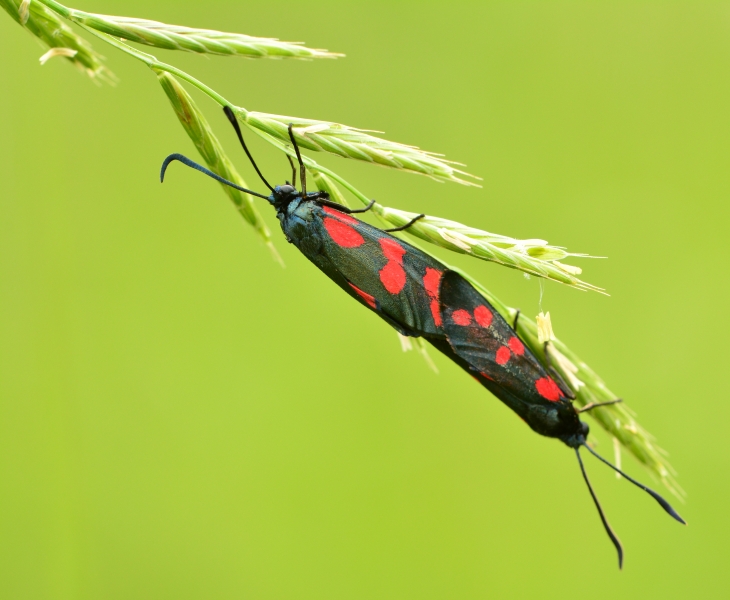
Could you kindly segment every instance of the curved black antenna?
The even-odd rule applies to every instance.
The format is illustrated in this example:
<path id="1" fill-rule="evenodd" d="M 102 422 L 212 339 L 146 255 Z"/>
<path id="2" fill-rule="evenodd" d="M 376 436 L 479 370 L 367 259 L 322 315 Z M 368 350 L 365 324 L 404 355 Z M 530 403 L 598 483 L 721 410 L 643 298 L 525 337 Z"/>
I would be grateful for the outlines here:
<path id="1" fill-rule="evenodd" d="M 644 490 L 656 500 L 668 514 L 681 523 L 686 525 L 686 521 L 673 509 L 669 503 L 656 492 L 625 474 L 625 473 L 609 462 L 597 453 L 585 443 L 582 444 L 597 458 L 622 475 L 629 481 L 638 487 Z"/>
<path id="2" fill-rule="evenodd" d="M 236 118 L 231 108 L 226 105 L 223 109 L 228 119 L 234 127 L 240 142 L 246 154 L 263 183 L 274 193 L 274 189 L 263 176 L 248 149 L 244 141 L 240 127 Z"/>
<path id="3" fill-rule="evenodd" d="M 293 134 L 293 125 L 291 122 L 288 126 L 288 130 L 289 136 L 295 150 L 300 168 L 300 178 L 302 185 L 302 194 L 306 197 L 306 171 L 300 152 L 298 145 Z"/>
<path id="4" fill-rule="evenodd" d="M 587 475 L 579 452 L 579 448 L 575 448 L 575 450 L 583 477 L 587 485 L 595 505 L 596 506 L 605 529 L 609 537 L 617 550 L 620 570 L 622 568 L 623 558 L 623 549 L 620 542 L 608 523 L 601 506 L 595 494 Z"/>
<path id="5" fill-rule="evenodd" d="M 178 161 L 190 167 L 199 171 L 220 182 L 233 188 L 252 195 L 268 200 L 268 197 L 248 189 L 242 187 L 220 176 L 199 164 L 180 154 L 176 153 L 170 155 L 164 160 L 161 168 L 160 177 L 161 184 L 164 180 L 165 173 L 170 163 L 174 161 Z"/>

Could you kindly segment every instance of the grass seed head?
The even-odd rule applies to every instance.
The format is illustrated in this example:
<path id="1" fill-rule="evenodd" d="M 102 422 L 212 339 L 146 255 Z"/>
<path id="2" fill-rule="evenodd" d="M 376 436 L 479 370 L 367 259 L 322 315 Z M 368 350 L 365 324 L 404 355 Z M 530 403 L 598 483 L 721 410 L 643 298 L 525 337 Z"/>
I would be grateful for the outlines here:
<path id="1" fill-rule="evenodd" d="M 93 80 L 115 83 L 116 79 L 103 63 L 103 57 L 95 51 L 89 43 L 79 36 L 52 11 L 38 1 L 33 2 L 13 0 L 0 0 L 0 6 L 17 22 L 52 50 L 43 55 L 41 65 L 54 56 L 63 56 Z"/>
<path id="2" fill-rule="evenodd" d="M 561 247 L 551 246 L 545 240 L 537 239 L 522 240 L 491 233 L 438 217 L 426 216 L 408 228 L 408 233 L 447 249 L 523 271 L 528 274 L 556 281 L 579 289 L 603 292 L 603 290 L 577 278 L 581 271 L 579 267 L 564 264 L 558 260 L 570 257 L 587 257 L 587 255 L 570 253 Z M 396 226 L 404 225 L 417 216 L 417 214 L 377 205 L 374 209 L 382 218 Z"/>
<path id="3" fill-rule="evenodd" d="M 248 58 L 292 58 L 297 59 L 336 58 L 344 55 L 329 52 L 325 50 L 308 48 L 300 42 L 286 42 L 273 38 L 262 38 L 242 34 L 174 25 L 143 19 L 88 13 L 73 9 L 66 9 L 68 18 L 73 21 L 99 31 L 125 40 L 158 48 L 206 54 L 237 56 Z"/>
<path id="4" fill-rule="evenodd" d="M 183 127 L 207 165 L 213 172 L 243 187 L 247 187 L 246 183 L 238 173 L 215 135 L 212 131 L 206 119 L 191 97 L 178 81 L 169 73 L 159 72 L 158 79 Z M 270 249 L 273 250 L 270 233 L 257 210 L 250 195 L 222 184 L 223 189 L 246 221 L 253 226 Z M 275 257 L 280 263 L 281 261 L 274 249 Z"/>
<path id="5" fill-rule="evenodd" d="M 287 146 L 291 146 L 288 130 L 289 123 L 293 125 L 293 134 L 300 148 L 318 152 L 327 152 L 345 158 L 353 159 L 427 176 L 440 182 L 449 181 L 474 186 L 479 185 L 464 178 L 480 179 L 457 168 L 460 164 L 444 159 L 441 155 L 424 151 L 416 147 L 389 141 L 370 134 L 374 132 L 336 123 L 249 111 L 237 107 L 235 111 L 240 121 L 256 132 L 275 139 Z"/>

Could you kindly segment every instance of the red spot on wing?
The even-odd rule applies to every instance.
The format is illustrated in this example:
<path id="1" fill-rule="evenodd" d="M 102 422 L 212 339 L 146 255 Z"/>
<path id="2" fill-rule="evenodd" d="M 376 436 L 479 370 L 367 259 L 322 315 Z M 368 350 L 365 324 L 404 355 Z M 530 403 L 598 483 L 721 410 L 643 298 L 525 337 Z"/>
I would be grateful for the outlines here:
<path id="1" fill-rule="evenodd" d="M 405 285 L 406 281 L 406 275 L 402 266 L 390 260 L 379 273 L 380 279 L 386 290 L 393 295 L 400 293 Z"/>
<path id="2" fill-rule="evenodd" d="M 480 372 L 480 375 L 485 378 L 491 381 L 494 381 L 493 378 L 486 373 L 484 372 Z"/>
<path id="3" fill-rule="evenodd" d="M 434 322 L 436 327 L 441 327 L 443 323 L 442 322 L 439 303 L 438 300 L 435 299 L 430 301 L 430 308 Z"/>
<path id="4" fill-rule="evenodd" d="M 388 261 L 384 267 L 380 270 L 379 275 L 381 281 L 387 291 L 394 295 L 400 293 L 405 285 L 406 281 L 406 274 L 402 265 L 403 257 L 406 252 L 405 248 L 392 238 L 386 237 L 378 239 L 384 255 Z"/>
<path id="5" fill-rule="evenodd" d="M 539 394 L 546 399 L 554 402 L 559 401 L 562 396 L 562 393 L 553 379 L 549 377 L 545 377 L 537 380 L 536 379 L 535 386 Z"/>
<path id="6" fill-rule="evenodd" d="M 501 365 L 505 365 L 509 361 L 511 354 L 509 348 L 505 346 L 501 346 L 496 353 L 496 359 L 497 364 Z"/>
<path id="7" fill-rule="evenodd" d="M 476 321 L 481 327 L 488 328 L 492 322 L 493 316 L 491 311 L 484 305 L 480 305 L 474 309 L 474 316 Z"/>
<path id="8" fill-rule="evenodd" d="M 439 271 L 430 267 L 426 267 L 423 282 L 427 295 L 431 298 L 430 307 L 435 326 L 440 327 L 442 326 L 442 321 L 439 304 L 439 288 L 442 272 Z"/>
<path id="9" fill-rule="evenodd" d="M 358 220 L 345 213 L 339 211 L 331 207 L 327 206 L 322 206 L 325 213 L 338 219 L 346 223 L 354 225 L 358 224 L 360 222 Z"/>
<path id="10" fill-rule="evenodd" d="M 519 338 L 514 336 L 509 339 L 508 344 L 513 353 L 520 356 L 524 354 L 525 349 L 523 344 Z"/>
<path id="11" fill-rule="evenodd" d="M 364 244 L 364 238 L 351 226 L 333 218 L 325 218 L 323 222 L 327 231 L 335 243 L 344 248 L 353 248 Z"/>
<path id="12" fill-rule="evenodd" d="M 387 259 L 394 261 L 399 264 L 402 264 L 402 257 L 406 252 L 405 248 L 394 239 L 389 237 L 384 237 L 379 239 L 379 240 L 383 253 Z"/>
<path id="13" fill-rule="evenodd" d="M 367 293 L 357 287 L 352 283 L 348 282 L 351 288 L 373 309 L 377 309 L 377 305 L 374 296 Z"/>
<path id="14" fill-rule="evenodd" d="M 426 267 L 423 279 L 424 287 L 429 297 L 438 300 L 439 292 L 439 286 L 442 273 L 439 271 L 430 267 Z"/>
<path id="15" fill-rule="evenodd" d="M 455 324 L 462 326 L 467 326 L 471 324 L 472 320 L 471 316 L 469 312 L 463 309 L 458 309 L 452 313 L 452 319 Z"/>

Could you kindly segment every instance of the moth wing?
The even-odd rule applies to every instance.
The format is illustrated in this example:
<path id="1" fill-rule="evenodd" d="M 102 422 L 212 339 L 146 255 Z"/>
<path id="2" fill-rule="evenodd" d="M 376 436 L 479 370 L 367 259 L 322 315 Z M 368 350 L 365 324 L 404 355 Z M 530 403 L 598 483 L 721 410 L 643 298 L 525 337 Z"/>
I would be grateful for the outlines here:
<path id="1" fill-rule="evenodd" d="M 517 334 L 505 320 L 467 280 L 454 271 L 447 271 L 441 279 L 440 292 L 440 302 L 444 329 L 449 344 L 457 356 L 469 365 L 474 374 L 488 380 L 488 386 L 497 396 L 500 388 L 524 402 L 544 405 L 564 401 L 564 394 L 532 352 L 522 343 Z"/>
<path id="2" fill-rule="evenodd" d="M 401 333 L 413 336 L 440 334 L 440 317 L 437 299 L 439 280 L 446 267 L 437 260 L 404 241 L 360 220 L 325 206 L 314 214 L 320 218 L 323 246 L 321 250 L 312 259 L 316 264 L 351 295 L 374 310 Z M 343 280 L 347 282 L 347 288 L 339 282 Z"/>

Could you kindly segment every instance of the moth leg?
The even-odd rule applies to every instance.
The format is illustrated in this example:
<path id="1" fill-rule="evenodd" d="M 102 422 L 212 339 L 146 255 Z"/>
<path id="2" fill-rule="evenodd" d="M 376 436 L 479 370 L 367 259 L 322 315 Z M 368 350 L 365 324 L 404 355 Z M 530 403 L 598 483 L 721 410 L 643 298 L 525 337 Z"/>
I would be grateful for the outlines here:
<path id="1" fill-rule="evenodd" d="M 572 400 L 576 398 L 575 394 L 569 386 L 568 387 L 561 375 L 553 366 L 549 351 L 549 341 L 544 342 L 544 351 L 547 364 L 547 369 L 560 386 L 565 395 Z"/>
<path id="2" fill-rule="evenodd" d="M 291 185 L 296 188 L 297 175 L 296 171 L 296 167 L 291 157 L 288 154 L 286 155 L 292 169 L 292 180 Z"/>
<path id="3" fill-rule="evenodd" d="M 513 327 L 512 327 L 515 332 L 517 331 L 517 326 L 519 317 L 521 312 L 520 309 L 516 309 L 516 313 L 514 318 Z"/>
<path id="4" fill-rule="evenodd" d="M 338 203 L 327 200 L 318 199 L 317 202 L 323 206 L 327 206 L 345 214 L 352 214 L 363 213 L 369 211 L 375 203 L 375 200 L 371 200 L 371 202 L 365 208 L 361 209 L 351 209 L 345 206 Z M 325 192 L 321 192 L 325 197 L 329 197 Z"/>
<path id="5" fill-rule="evenodd" d="M 347 209 L 349 212 L 349 214 L 353 214 L 364 213 L 370 211 L 376 202 L 373 198 L 366 207 L 361 209 Z"/>
<path id="6" fill-rule="evenodd" d="M 603 406 L 610 405 L 618 403 L 623 402 L 623 399 L 619 398 L 610 401 L 598 402 L 592 402 L 581 408 L 577 412 L 581 413 L 586 412 L 598 407 Z"/>
<path id="7" fill-rule="evenodd" d="M 390 233 L 393 232 L 402 231 L 409 228 L 416 222 L 426 216 L 425 214 L 420 214 L 412 219 L 407 223 L 401 226 L 393 228 L 387 229 L 382 230 Z"/>

